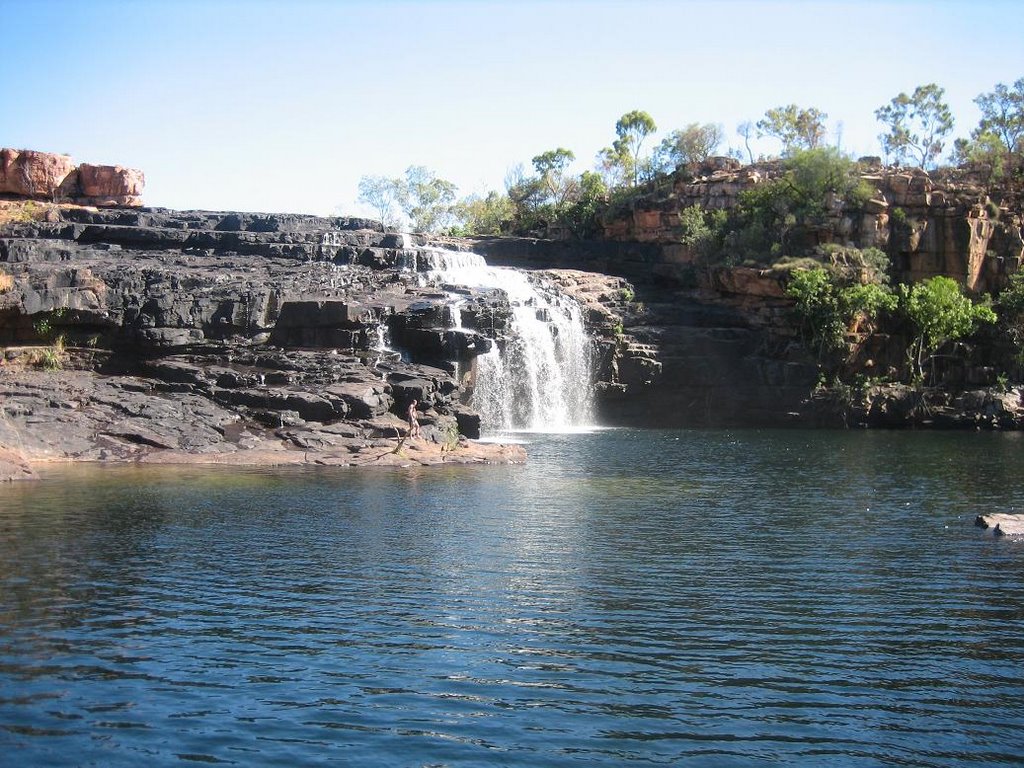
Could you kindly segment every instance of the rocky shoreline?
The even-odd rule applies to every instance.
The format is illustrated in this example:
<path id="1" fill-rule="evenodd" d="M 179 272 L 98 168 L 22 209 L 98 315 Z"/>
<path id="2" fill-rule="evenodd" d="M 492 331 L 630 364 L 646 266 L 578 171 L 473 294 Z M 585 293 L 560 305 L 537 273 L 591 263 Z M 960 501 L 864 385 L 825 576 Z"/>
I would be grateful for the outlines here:
<path id="1" fill-rule="evenodd" d="M 162 391 L 161 380 L 130 376 L 107 376 L 84 370 L 64 370 L 59 373 L 9 367 L 2 369 L 4 408 L 0 424 L 0 480 L 33 479 L 39 467 L 69 462 L 261 466 L 313 465 L 339 467 L 400 467 L 476 463 L 521 463 L 527 458 L 522 446 L 484 443 L 458 436 L 444 442 L 426 438 L 408 438 L 406 423 L 394 415 L 376 420 L 372 430 L 376 437 L 350 423 L 295 425 L 273 429 L 239 418 L 237 414 L 200 396 L 182 392 L 170 397 Z"/>

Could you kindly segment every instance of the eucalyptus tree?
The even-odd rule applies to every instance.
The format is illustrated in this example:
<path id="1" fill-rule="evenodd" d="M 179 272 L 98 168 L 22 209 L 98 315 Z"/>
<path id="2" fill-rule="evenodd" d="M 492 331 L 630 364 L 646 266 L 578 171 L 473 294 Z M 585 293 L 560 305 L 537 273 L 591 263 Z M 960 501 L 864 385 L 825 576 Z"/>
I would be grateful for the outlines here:
<path id="1" fill-rule="evenodd" d="M 828 132 L 824 124 L 828 114 L 812 107 L 804 109 L 793 104 L 766 110 L 764 118 L 755 123 L 760 137 L 767 136 L 780 140 L 783 145 L 783 153 L 787 155 L 802 149 L 815 149 L 823 145 Z"/>
<path id="2" fill-rule="evenodd" d="M 1008 153 L 1024 148 L 1019 146 L 1024 135 L 1024 76 L 1014 82 L 1009 88 L 1004 84 L 998 83 L 992 92 L 979 95 L 974 100 L 982 114 L 982 118 L 974 134 L 975 139 L 984 134 L 992 134 L 1000 140 Z"/>
<path id="3" fill-rule="evenodd" d="M 750 139 L 755 133 L 755 125 L 750 121 L 744 121 L 739 123 L 736 130 L 738 135 L 743 138 L 745 147 L 747 154 L 749 163 L 753 164 L 754 158 L 752 150 L 750 146 Z"/>
<path id="4" fill-rule="evenodd" d="M 618 164 L 622 166 L 623 176 L 631 181 L 631 185 L 635 187 L 639 183 L 641 168 L 641 153 L 643 144 L 647 137 L 658 130 L 653 118 L 646 112 L 641 110 L 633 110 L 620 117 L 615 126 L 617 137 L 611 148 L 603 149 L 599 156 L 602 163 L 608 165 Z"/>
<path id="5" fill-rule="evenodd" d="M 656 150 L 654 163 L 657 170 L 664 173 L 670 173 L 679 167 L 703 162 L 717 150 L 724 138 L 724 131 L 721 125 L 711 123 L 701 124 L 694 122 L 679 130 L 674 130 L 663 139 Z"/>
<path id="6" fill-rule="evenodd" d="M 386 227 L 397 227 L 400 223 L 400 217 L 397 210 L 404 186 L 403 180 L 399 178 L 389 178 L 382 176 L 362 176 L 358 184 L 358 200 L 374 209 L 381 223 Z"/>
<path id="7" fill-rule="evenodd" d="M 568 168 L 575 159 L 574 153 L 570 150 L 560 147 L 533 157 L 531 161 L 537 173 L 540 186 L 544 192 L 548 203 L 556 207 L 562 206 L 570 195 L 575 185 L 573 181 L 566 173 Z"/>
<path id="8" fill-rule="evenodd" d="M 944 89 L 933 83 L 917 87 L 911 95 L 902 92 L 885 105 L 875 111 L 876 118 L 887 127 L 889 131 L 879 136 L 884 152 L 898 163 L 909 155 L 918 161 L 922 169 L 935 162 L 944 149 L 946 139 L 953 129 L 954 120 L 948 105 L 943 101 Z"/>
<path id="9" fill-rule="evenodd" d="M 457 187 L 454 183 L 437 177 L 432 171 L 423 166 L 410 166 L 406 170 L 400 203 L 405 214 L 411 220 L 413 228 L 417 231 L 435 233 L 443 230 L 452 224 L 455 218 L 455 206 Z"/>

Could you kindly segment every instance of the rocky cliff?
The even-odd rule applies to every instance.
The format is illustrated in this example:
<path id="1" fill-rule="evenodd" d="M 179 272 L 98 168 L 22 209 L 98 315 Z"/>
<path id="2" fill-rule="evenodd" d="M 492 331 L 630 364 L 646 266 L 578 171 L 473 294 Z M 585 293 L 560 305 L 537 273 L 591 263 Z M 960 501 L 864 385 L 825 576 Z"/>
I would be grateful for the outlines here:
<path id="1" fill-rule="evenodd" d="M 890 254 L 895 279 L 911 282 L 938 275 L 954 277 L 970 291 L 991 292 L 1004 285 L 1006 276 L 1018 270 L 1024 255 L 1021 213 L 1013 199 L 1000 204 L 990 199 L 984 187 L 965 174 L 949 170 L 931 175 L 919 169 L 886 168 L 870 158 L 860 164 L 862 178 L 875 193 L 864 206 L 847 207 L 836 201 L 827 224 L 803 235 L 813 240 L 805 245 L 833 243 L 861 248 L 877 247 Z M 746 166 L 727 158 L 713 158 L 693 174 L 679 172 L 664 185 L 652 190 L 606 220 L 603 235 L 611 241 L 645 243 L 658 247 L 657 265 L 665 276 L 692 279 L 697 254 L 680 243 L 683 233 L 681 212 L 694 204 L 707 209 L 729 209 L 735 206 L 742 192 L 782 174 L 782 165 L 778 161 Z"/>
<path id="2" fill-rule="evenodd" d="M 10 223 L 0 234 L 0 342 L 4 347 L 0 379 L 3 410 L 0 443 L 33 460 L 132 460 L 358 464 L 522 459 L 522 450 L 466 443 L 479 432 L 479 416 L 463 403 L 458 369 L 486 350 L 509 321 L 508 298 L 489 291 L 463 291 L 469 307 L 458 329 L 445 311 L 448 296 L 406 266 L 421 250 L 405 236 L 384 233 L 376 222 L 297 216 L 49 206 L 42 221 Z M 416 399 L 425 440 L 406 442 L 405 410 Z M 384 330 L 391 332 L 393 350 L 380 341 Z"/>
<path id="3" fill-rule="evenodd" d="M 619 305 L 604 301 L 605 317 L 593 314 L 606 344 L 601 377 L 602 415 L 609 422 L 667 425 L 801 424 L 1020 428 L 1024 419 L 1020 389 L 993 390 L 1000 366 L 993 360 L 955 369 L 960 392 L 922 391 L 900 386 L 841 387 L 836 391 L 816 391 L 818 368 L 801 344 L 785 287 L 786 272 L 761 266 L 706 264 L 684 241 L 683 210 L 696 204 L 705 209 L 731 209 L 744 191 L 781 175 L 780 162 L 744 167 L 728 158 L 715 158 L 695 175 L 681 173 L 605 218 L 603 239 L 595 243 L 484 237 L 473 245 L 493 263 L 531 268 L 571 268 L 624 277 Z M 938 275 L 950 276 L 975 293 L 1000 289 L 1024 259 L 1020 207 L 1012 197 L 995 203 L 978 183 L 952 171 L 934 178 L 916 169 L 887 169 L 871 161 L 860 163 L 863 179 L 875 193 L 864 205 L 851 209 L 834 200 L 827 223 L 802 235 L 813 240 L 808 246 L 829 244 L 882 249 L 890 255 L 894 279 L 910 282 Z M 904 341 L 897 337 L 873 336 L 858 340 L 854 355 L 865 381 L 899 368 L 904 359 Z"/>

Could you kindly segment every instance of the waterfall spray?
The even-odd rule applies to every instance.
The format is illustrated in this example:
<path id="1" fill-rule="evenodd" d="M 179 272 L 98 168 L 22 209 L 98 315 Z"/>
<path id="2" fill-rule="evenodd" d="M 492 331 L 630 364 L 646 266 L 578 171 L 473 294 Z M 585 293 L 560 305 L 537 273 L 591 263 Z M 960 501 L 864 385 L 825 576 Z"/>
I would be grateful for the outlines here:
<path id="1" fill-rule="evenodd" d="M 586 333 L 579 304 L 548 285 L 533 282 L 520 270 L 491 267 L 477 254 L 436 249 L 411 254 L 406 266 L 419 272 L 428 280 L 467 287 L 499 289 L 506 294 L 513 311 L 511 336 L 497 341 L 489 353 L 476 357 L 471 405 L 480 413 L 484 431 L 490 433 L 516 430 L 565 431 L 590 425 L 592 421 L 592 344 Z M 452 317 L 457 326 L 461 326 L 461 314 L 456 302 L 452 307 Z"/>

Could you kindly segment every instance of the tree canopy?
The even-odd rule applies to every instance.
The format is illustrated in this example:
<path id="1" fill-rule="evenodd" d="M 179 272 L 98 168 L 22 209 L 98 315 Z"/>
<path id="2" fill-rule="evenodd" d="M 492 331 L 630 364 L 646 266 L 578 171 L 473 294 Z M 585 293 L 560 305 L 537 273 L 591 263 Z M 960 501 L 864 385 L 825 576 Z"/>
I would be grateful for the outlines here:
<path id="1" fill-rule="evenodd" d="M 653 119 L 646 111 L 634 110 L 621 116 L 615 126 L 616 133 L 618 137 L 613 146 L 613 156 L 619 160 L 627 162 L 626 175 L 632 178 L 632 186 L 636 186 L 639 181 L 641 165 L 640 161 L 641 149 L 644 142 L 649 135 L 657 131 L 657 127 Z"/>
<path id="2" fill-rule="evenodd" d="M 390 178 L 379 176 L 365 176 L 361 178 L 358 187 L 360 201 L 374 208 L 385 226 L 396 227 L 402 223 L 395 209 L 400 209 L 414 230 L 424 232 L 439 233 L 454 223 L 457 186 L 451 182 L 440 178 L 424 166 L 411 166 L 406 169 L 404 177 Z"/>
<path id="3" fill-rule="evenodd" d="M 724 140 L 724 131 L 721 125 L 710 123 L 705 124 L 691 123 L 684 128 L 670 132 L 661 142 L 655 152 L 654 166 L 656 170 L 662 173 L 671 173 L 680 167 L 703 162 L 715 152 Z"/>
<path id="4" fill-rule="evenodd" d="M 756 125 L 760 136 L 769 136 L 782 141 L 784 154 L 790 154 L 799 149 L 814 149 L 822 146 L 827 134 L 825 121 L 829 115 L 815 108 L 803 109 L 794 104 L 767 110 L 763 119 L 758 121 Z"/>
<path id="5" fill-rule="evenodd" d="M 963 294 L 960 285 L 953 279 L 941 275 L 914 284 L 899 286 L 900 307 L 914 328 L 914 339 L 907 354 L 912 356 L 918 375 L 923 375 L 923 359 L 932 357 L 943 344 L 967 336 L 981 323 L 995 322 L 997 316 L 989 307 L 975 304 Z"/>
<path id="6" fill-rule="evenodd" d="M 888 132 L 880 134 L 879 138 L 887 155 L 891 155 L 896 162 L 902 162 L 908 155 L 919 161 L 922 169 L 933 163 L 942 153 L 945 140 L 953 128 L 954 120 L 948 105 L 943 101 L 944 89 L 933 83 L 917 87 L 911 96 L 901 92 L 888 103 L 875 111 L 876 118 L 888 127 Z"/>
<path id="7" fill-rule="evenodd" d="M 1009 152 L 1018 150 L 1024 133 L 1024 76 L 1015 81 L 1010 88 L 1001 83 L 997 84 L 992 92 L 979 95 L 974 100 L 983 115 L 975 134 L 975 138 L 983 134 L 991 134 L 998 138 Z"/>

